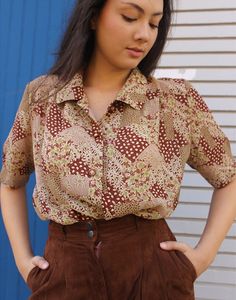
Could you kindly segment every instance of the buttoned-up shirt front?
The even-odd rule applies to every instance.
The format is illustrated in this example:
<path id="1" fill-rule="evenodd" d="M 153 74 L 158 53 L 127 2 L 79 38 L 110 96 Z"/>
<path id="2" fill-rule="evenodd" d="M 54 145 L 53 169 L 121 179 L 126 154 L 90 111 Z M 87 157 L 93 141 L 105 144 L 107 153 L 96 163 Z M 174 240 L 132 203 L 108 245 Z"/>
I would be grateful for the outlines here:
<path id="1" fill-rule="evenodd" d="M 170 216 L 178 204 L 180 188 L 186 162 L 197 171 L 215 188 L 222 188 L 231 181 L 236 172 L 235 164 L 230 148 L 229 141 L 215 121 L 205 102 L 193 86 L 187 80 L 179 79 L 146 77 L 135 67 L 100 121 L 96 121 L 90 116 L 87 96 L 83 88 L 83 77 L 81 73 L 77 73 L 70 82 L 58 89 L 57 76 L 52 75 L 39 77 L 27 84 L 12 127 L 3 147 L 3 166 L 0 175 L 0 182 L 16 188 L 26 184 L 31 173 L 35 171 L 36 182 L 33 193 L 33 204 L 38 215 L 42 220 L 51 219 L 62 224 L 71 224 L 81 220 L 86 220 L 95 218 L 110 219 L 128 214 L 134 214 L 151 220 Z"/>

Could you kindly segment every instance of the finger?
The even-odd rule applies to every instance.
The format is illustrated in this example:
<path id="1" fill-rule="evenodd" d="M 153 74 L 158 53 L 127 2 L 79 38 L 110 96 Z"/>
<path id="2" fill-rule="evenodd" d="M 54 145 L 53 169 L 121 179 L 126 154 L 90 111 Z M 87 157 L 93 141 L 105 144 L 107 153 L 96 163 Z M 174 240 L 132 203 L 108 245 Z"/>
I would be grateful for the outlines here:
<path id="1" fill-rule="evenodd" d="M 175 241 L 166 241 L 161 243 L 160 244 L 161 248 L 165 250 L 178 250 L 184 252 L 187 250 L 188 250 L 188 246 L 184 243 Z"/>
<path id="2" fill-rule="evenodd" d="M 42 269 L 46 269 L 49 265 L 49 264 L 44 258 L 44 257 L 39 256 L 35 256 L 34 255 L 33 260 L 34 265 L 40 267 Z"/>

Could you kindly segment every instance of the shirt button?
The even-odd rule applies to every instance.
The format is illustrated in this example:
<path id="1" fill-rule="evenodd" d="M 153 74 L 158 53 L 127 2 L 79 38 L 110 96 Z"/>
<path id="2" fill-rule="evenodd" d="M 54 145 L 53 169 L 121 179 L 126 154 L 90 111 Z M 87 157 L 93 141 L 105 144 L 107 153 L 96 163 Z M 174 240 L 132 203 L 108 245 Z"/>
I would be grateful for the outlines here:
<path id="1" fill-rule="evenodd" d="M 94 236 L 94 231 L 93 230 L 89 230 L 88 233 L 88 237 L 91 238 Z"/>

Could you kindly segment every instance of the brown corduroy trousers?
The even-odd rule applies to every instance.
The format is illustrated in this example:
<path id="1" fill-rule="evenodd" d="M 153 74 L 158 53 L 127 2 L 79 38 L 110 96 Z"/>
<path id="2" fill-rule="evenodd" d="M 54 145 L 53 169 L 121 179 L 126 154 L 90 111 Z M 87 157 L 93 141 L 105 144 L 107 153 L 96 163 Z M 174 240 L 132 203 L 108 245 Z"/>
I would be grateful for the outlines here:
<path id="1" fill-rule="evenodd" d="M 168 251 L 160 249 L 159 242 L 169 240 L 176 240 L 165 219 L 150 220 L 132 215 L 127 215 L 122 217 L 109 220 L 83 221 L 70 225 L 60 225 L 50 220 L 49 227 L 49 233 L 44 252 L 44 257 L 49 261 L 50 265 L 45 271 L 35 266 L 29 273 L 27 283 L 32 292 L 29 300 L 160 300 L 194 300 L 194 282 L 197 276 L 194 266 L 191 262 L 182 252 L 174 250 Z"/>

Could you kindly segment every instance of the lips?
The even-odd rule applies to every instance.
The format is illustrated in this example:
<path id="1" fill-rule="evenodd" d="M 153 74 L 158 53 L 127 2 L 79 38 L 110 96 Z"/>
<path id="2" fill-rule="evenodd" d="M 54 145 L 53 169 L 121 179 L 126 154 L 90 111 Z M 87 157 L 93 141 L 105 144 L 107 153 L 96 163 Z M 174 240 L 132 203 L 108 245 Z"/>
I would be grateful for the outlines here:
<path id="1" fill-rule="evenodd" d="M 127 48 L 127 52 L 130 57 L 135 58 L 139 58 L 143 56 L 145 54 L 143 54 L 144 52 L 139 48 Z"/>
<path id="2" fill-rule="evenodd" d="M 145 51 L 139 48 L 126 48 L 137 52 L 143 52 Z"/>

